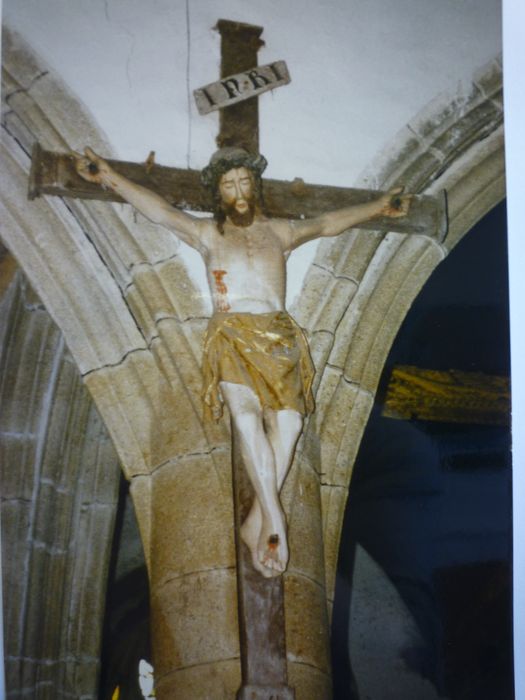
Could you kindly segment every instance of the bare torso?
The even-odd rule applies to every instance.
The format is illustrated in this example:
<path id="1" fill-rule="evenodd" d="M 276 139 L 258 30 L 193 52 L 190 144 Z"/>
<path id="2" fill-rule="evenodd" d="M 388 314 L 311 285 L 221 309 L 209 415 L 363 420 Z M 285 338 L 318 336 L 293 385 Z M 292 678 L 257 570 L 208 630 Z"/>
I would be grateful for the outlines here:
<path id="1" fill-rule="evenodd" d="M 216 224 L 210 221 L 210 228 L 207 232 L 206 241 L 206 250 L 202 252 L 206 266 L 209 285 L 215 312 L 239 312 L 262 313 L 285 309 L 286 263 L 287 254 L 282 233 L 288 222 L 257 217 L 249 227 L 239 227 L 226 222 L 223 234 L 219 233 Z"/>

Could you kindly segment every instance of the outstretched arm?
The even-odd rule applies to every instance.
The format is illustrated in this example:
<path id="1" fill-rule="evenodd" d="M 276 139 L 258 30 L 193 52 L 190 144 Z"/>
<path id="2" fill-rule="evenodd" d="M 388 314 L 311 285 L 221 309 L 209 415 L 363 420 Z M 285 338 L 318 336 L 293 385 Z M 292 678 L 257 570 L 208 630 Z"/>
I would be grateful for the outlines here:
<path id="1" fill-rule="evenodd" d="M 77 171 L 85 180 L 99 184 L 114 191 L 133 206 L 147 218 L 154 223 L 164 226 L 171 230 L 183 241 L 203 253 L 205 248 L 203 237 L 205 228 L 208 224 L 207 220 L 194 217 L 172 206 L 161 196 L 142 186 L 136 184 L 118 173 L 102 158 L 89 148 L 85 148 L 85 156 L 76 153 L 72 154 L 75 159 L 75 166 Z"/>
<path id="2" fill-rule="evenodd" d="M 331 211 L 314 218 L 294 221 L 291 226 L 289 246 L 290 250 L 310 240 L 321 237 L 329 237 L 338 235 L 350 228 L 379 217 L 386 217 L 397 218 L 406 216 L 410 207 L 411 195 L 402 195 L 403 188 L 399 187 L 391 190 L 377 199 L 367 203 L 350 206 L 342 209 Z"/>

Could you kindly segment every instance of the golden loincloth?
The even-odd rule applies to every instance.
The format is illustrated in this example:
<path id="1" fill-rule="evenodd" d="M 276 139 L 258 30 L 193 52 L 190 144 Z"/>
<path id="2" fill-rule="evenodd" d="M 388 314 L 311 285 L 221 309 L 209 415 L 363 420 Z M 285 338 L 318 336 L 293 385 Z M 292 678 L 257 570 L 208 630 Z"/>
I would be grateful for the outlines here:
<path id="1" fill-rule="evenodd" d="M 304 415 L 313 412 L 314 405 L 311 387 L 315 370 L 309 354 L 307 342 L 301 329 L 286 312 L 278 311 L 262 314 L 240 313 L 217 313 L 211 318 L 205 340 L 203 360 L 203 373 L 204 377 L 203 394 L 205 417 L 219 420 L 223 412 L 223 402 L 218 383 L 224 381 L 247 386 L 258 396 L 262 407 L 277 410 L 292 409 Z"/>

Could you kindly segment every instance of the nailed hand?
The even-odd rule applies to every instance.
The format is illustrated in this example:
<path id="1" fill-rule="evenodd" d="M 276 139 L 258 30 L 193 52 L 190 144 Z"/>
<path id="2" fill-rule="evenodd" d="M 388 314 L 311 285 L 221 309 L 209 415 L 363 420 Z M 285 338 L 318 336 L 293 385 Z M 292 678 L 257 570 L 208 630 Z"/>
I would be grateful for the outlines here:
<path id="1" fill-rule="evenodd" d="M 379 212 L 379 216 L 383 216 L 391 218 L 398 218 L 406 216 L 409 210 L 413 196 L 414 195 L 403 195 L 404 187 L 396 187 L 391 190 L 380 198 L 379 203 L 381 208 Z"/>
<path id="2" fill-rule="evenodd" d="M 87 181 L 102 185 L 108 184 L 106 181 L 111 169 L 107 162 L 99 156 L 91 149 L 86 147 L 83 155 L 73 151 L 71 154 L 74 160 L 75 168 L 78 174 Z"/>

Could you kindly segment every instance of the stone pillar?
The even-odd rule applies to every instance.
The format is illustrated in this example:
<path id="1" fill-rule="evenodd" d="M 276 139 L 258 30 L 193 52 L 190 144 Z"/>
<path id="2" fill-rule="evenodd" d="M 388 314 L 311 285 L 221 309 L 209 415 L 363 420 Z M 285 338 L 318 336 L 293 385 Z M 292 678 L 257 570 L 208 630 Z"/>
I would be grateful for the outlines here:
<path id="1" fill-rule="evenodd" d="M 139 491 L 146 488 L 151 498 L 151 510 L 147 517 L 151 522 L 150 558 L 149 556 L 153 646 L 157 697 L 161 699 L 176 698 L 197 700 L 214 697 L 233 698 L 240 683 L 240 670 L 233 537 L 233 516 L 231 490 L 228 481 L 230 473 L 229 452 L 212 456 L 189 456 L 177 461 L 171 460 L 152 474 L 147 483 L 132 480 L 132 492 L 137 503 Z"/>
<path id="2" fill-rule="evenodd" d="M 288 682 L 295 690 L 297 700 L 331 699 L 332 687 L 329 648 L 329 622 L 326 595 L 322 518 L 319 474 L 314 454 L 308 454 L 303 440 L 283 490 L 282 498 L 289 525 L 290 564 L 284 578 L 285 590 L 286 640 L 288 660 Z"/>

